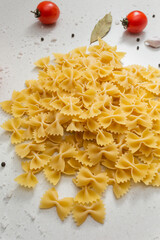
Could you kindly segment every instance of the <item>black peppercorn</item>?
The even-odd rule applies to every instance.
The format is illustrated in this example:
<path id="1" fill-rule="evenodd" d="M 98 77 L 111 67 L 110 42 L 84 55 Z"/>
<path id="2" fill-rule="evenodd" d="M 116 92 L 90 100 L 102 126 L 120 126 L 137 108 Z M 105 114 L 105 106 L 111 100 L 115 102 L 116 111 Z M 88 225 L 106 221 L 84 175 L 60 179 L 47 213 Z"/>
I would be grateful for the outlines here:
<path id="1" fill-rule="evenodd" d="M 2 162 L 1 165 L 3 167 L 5 167 L 6 163 L 4 162 Z"/>
<path id="2" fill-rule="evenodd" d="M 71 35 L 72 38 L 75 36 L 73 32 Z"/>
<path id="3" fill-rule="evenodd" d="M 45 38 L 41 37 L 41 41 L 44 41 L 44 39 Z"/>

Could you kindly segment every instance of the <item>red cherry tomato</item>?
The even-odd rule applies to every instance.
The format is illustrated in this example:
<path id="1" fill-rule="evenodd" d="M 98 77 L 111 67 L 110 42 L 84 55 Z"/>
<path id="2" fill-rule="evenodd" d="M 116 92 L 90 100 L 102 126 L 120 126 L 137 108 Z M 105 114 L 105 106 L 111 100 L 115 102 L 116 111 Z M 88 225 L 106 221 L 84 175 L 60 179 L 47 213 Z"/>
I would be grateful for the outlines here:
<path id="1" fill-rule="evenodd" d="M 146 26 L 148 21 L 146 16 L 143 12 L 139 11 L 133 11 L 127 15 L 127 17 L 122 20 L 122 24 L 126 30 L 132 33 L 139 33 L 143 31 L 143 30 Z"/>
<path id="2" fill-rule="evenodd" d="M 30 11 L 35 14 L 35 17 L 39 19 L 43 24 L 52 24 L 56 22 L 59 17 L 60 13 L 60 11 L 57 5 L 54 3 L 50 1 L 44 1 L 40 3 L 39 4 L 34 12 Z"/>

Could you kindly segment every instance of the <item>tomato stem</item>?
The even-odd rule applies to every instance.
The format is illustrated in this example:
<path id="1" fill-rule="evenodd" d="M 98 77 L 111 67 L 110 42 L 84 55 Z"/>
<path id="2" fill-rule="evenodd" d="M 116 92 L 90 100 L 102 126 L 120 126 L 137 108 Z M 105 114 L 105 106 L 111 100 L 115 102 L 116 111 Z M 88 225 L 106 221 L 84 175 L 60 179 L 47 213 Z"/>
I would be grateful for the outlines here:
<path id="1" fill-rule="evenodd" d="M 119 21 L 121 21 L 124 28 L 125 29 L 127 29 L 128 25 L 128 19 L 126 18 L 122 18 L 124 19 Z"/>
<path id="2" fill-rule="evenodd" d="M 33 15 L 37 18 L 41 17 L 40 16 L 40 12 L 37 8 L 35 11 L 30 11 L 30 12 L 35 14 Z"/>

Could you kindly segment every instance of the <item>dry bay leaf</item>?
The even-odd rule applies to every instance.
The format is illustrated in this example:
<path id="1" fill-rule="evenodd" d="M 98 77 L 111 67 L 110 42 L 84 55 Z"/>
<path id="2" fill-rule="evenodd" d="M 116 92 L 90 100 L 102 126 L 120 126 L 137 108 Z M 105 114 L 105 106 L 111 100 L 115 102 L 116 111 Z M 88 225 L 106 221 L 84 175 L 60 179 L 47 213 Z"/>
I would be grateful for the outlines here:
<path id="1" fill-rule="evenodd" d="M 97 24 L 95 26 L 92 32 L 90 40 L 90 44 L 98 40 L 98 36 L 99 38 L 103 38 L 109 31 L 111 27 L 112 21 L 112 17 L 111 13 L 107 14 L 103 17 L 103 18 L 99 20 Z"/>

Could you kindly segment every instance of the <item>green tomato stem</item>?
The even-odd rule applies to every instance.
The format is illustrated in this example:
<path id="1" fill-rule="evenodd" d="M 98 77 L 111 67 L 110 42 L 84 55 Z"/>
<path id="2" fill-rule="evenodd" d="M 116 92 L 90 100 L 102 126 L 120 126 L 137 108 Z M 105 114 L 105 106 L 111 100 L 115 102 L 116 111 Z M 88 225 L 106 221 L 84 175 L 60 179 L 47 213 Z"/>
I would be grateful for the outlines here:
<path id="1" fill-rule="evenodd" d="M 122 24 L 125 30 L 126 28 L 127 30 L 128 24 L 129 23 L 127 18 L 123 18 L 123 20 L 121 20 Z"/>
<path id="2" fill-rule="evenodd" d="M 41 17 L 40 16 L 40 12 L 37 8 L 35 11 L 30 11 L 30 12 L 35 14 L 33 15 L 37 18 Z"/>

